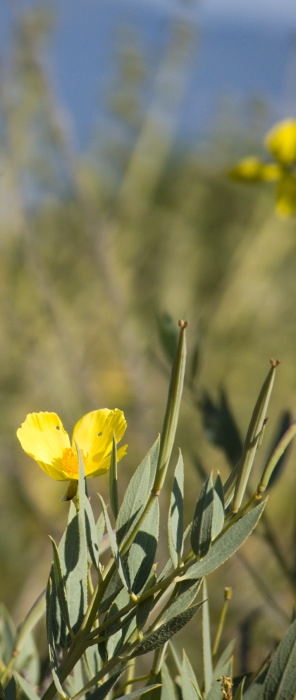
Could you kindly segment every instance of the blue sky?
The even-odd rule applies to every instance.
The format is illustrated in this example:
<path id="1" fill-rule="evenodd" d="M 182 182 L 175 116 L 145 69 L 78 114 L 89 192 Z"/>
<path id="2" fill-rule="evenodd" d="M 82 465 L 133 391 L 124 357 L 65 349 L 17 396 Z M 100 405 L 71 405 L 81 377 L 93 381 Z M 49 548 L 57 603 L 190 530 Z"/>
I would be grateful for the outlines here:
<path id="1" fill-rule="evenodd" d="M 114 79 L 119 50 L 117 23 L 132 25 L 135 19 L 137 31 L 141 25 L 140 37 L 148 70 L 157 73 L 170 24 L 168 18 L 183 15 L 189 19 L 196 32 L 196 46 L 193 58 L 193 75 L 189 75 L 188 90 L 180 109 L 180 130 L 185 137 L 200 122 L 206 123 L 216 119 L 219 101 L 222 97 L 243 100 L 245 95 L 260 96 L 275 107 L 274 116 L 282 118 L 293 105 L 296 112 L 296 98 L 293 104 L 293 80 L 295 93 L 296 83 L 292 73 L 296 73 L 294 52 L 294 69 L 288 53 L 293 54 L 293 37 L 296 32 L 296 0 L 187 0 L 44 0 L 44 5 L 56 12 L 55 29 L 48 49 L 48 65 L 55 91 L 72 124 L 77 143 L 86 145 L 95 126 L 100 127 L 102 135 L 109 118 L 106 108 L 106 97 Z M 1 0 L 0 5 L 0 26 L 1 48 L 5 45 L 6 26 L 5 21 L 9 15 L 9 0 Z M 19 7 L 31 7 L 37 4 L 32 0 L 20 0 Z M 292 91 L 287 83 L 289 60 Z M 150 15 L 154 15 L 154 22 L 150 22 Z"/>

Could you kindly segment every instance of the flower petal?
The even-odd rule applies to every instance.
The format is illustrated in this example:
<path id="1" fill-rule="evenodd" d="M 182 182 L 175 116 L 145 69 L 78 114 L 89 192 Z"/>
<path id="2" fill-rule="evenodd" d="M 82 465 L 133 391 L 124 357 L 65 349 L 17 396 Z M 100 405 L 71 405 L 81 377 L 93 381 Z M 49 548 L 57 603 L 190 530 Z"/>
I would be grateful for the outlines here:
<path id="1" fill-rule="evenodd" d="M 110 470 L 111 454 L 111 448 L 110 451 L 104 458 L 98 456 L 96 461 L 96 456 L 90 460 L 88 460 L 87 471 L 87 476 L 92 477 L 99 476 L 105 473 Z M 117 463 L 126 455 L 128 445 L 126 444 L 117 450 Z"/>
<path id="2" fill-rule="evenodd" d="M 118 409 L 111 410 L 107 409 L 99 409 L 91 412 L 82 417 L 75 425 L 73 433 L 73 443 L 77 443 L 86 456 L 86 465 L 85 463 L 86 476 L 94 476 L 103 473 L 109 469 L 110 465 L 110 455 L 112 448 L 113 434 L 115 434 L 117 444 L 120 441 L 126 429 L 126 421 L 123 412 Z"/>
<path id="3" fill-rule="evenodd" d="M 281 176 L 281 170 L 279 166 L 275 164 L 266 164 L 257 158 L 252 156 L 250 156 L 239 161 L 229 172 L 229 175 L 233 180 L 254 182 L 276 180 Z"/>
<path id="4" fill-rule="evenodd" d="M 265 140 L 266 146 L 276 159 L 279 162 L 284 165 L 292 164 L 296 159 L 296 120 L 292 119 L 287 119 L 275 125 L 267 134 Z"/>
<path id="5" fill-rule="evenodd" d="M 278 184 L 277 191 L 277 206 L 276 204 L 277 211 L 281 216 L 285 217 L 296 216 L 296 177 L 290 174 L 286 174 L 281 180 Z"/>
<path id="6" fill-rule="evenodd" d="M 70 440 L 57 413 L 43 412 L 28 414 L 25 420 L 17 432 L 17 436 L 25 452 L 35 460 L 43 470 L 53 478 L 57 480 L 65 480 L 70 479 L 63 470 L 62 457 L 64 449 L 70 447 Z"/>

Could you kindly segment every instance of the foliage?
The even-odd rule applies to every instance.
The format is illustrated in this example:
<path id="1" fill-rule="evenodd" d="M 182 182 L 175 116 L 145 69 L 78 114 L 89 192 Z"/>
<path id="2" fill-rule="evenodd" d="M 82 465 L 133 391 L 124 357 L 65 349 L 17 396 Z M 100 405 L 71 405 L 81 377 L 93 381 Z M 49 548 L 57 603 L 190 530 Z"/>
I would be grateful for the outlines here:
<path id="1" fill-rule="evenodd" d="M 296 627 L 294 621 L 279 646 L 275 655 L 253 679 L 239 680 L 233 678 L 232 663 L 233 649 L 231 644 L 217 659 L 218 640 L 212 652 L 209 605 L 206 578 L 237 552 L 253 531 L 264 512 L 266 501 L 261 499 L 273 469 L 296 431 L 288 428 L 283 446 L 276 448 L 255 492 L 245 501 L 245 494 L 254 457 L 263 432 L 267 408 L 277 364 L 273 362 L 259 394 L 238 465 L 232 471 L 230 478 L 223 485 L 219 475 L 207 479 L 197 500 L 192 519 L 184 531 L 184 463 L 180 453 L 175 471 L 168 515 L 168 562 L 160 572 L 155 560 L 160 534 L 159 496 L 166 480 L 176 431 L 185 372 L 187 322 L 179 321 L 180 329 L 172 372 L 162 433 L 134 473 L 120 502 L 117 483 L 116 443 L 114 438 L 110 472 L 110 514 L 103 497 L 99 496 L 102 510 L 97 523 L 87 494 L 83 455 L 76 442 L 79 470 L 77 491 L 70 504 L 68 524 L 59 545 L 52 539 L 53 559 L 46 590 L 37 600 L 19 628 L 15 630 L 8 613 L 3 608 L 1 622 L 1 700 L 23 696 L 31 700 L 50 700 L 57 695 L 63 698 L 132 698 L 147 694 L 150 699 L 165 698 L 179 695 L 183 698 L 231 698 L 233 685 L 236 689 L 234 697 L 292 699 L 296 691 L 295 672 Z M 171 645 L 171 640 L 200 611 L 202 615 L 202 635 L 198 643 L 203 657 L 204 678 L 199 682 L 185 652 L 182 661 Z M 45 610 L 51 682 L 47 677 L 48 664 L 42 665 L 32 635 L 33 630 Z M 144 675 L 137 673 L 137 659 L 153 651 L 149 672 Z M 171 655 L 177 667 L 177 676 L 168 669 L 167 662 Z M 102 541 L 108 537 L 109 559 L 104 559 Z M 231 597 L 226 591 L 225 602 Z"/>

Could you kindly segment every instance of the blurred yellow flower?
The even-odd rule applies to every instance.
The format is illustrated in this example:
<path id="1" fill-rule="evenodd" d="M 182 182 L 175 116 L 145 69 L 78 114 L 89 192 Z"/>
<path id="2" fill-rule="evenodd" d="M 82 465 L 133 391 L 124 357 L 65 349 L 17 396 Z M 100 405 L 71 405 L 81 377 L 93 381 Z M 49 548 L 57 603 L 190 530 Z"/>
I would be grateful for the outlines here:
<path id="1" fill-rule="evenodd" d="M 274 158 L 274 162 L 266 163 L 255 157 L 248 157 L 241 160 L 229 173 L 233 179 L 252 182 L 265 181 L 277 181 L 276 207 L 277 212 L 283 216 L 287 216 L 296 215 L 296 120 L 290 119 L 286 119 L 273 127 L 267 134 L 265 138 L 265 145 L 267 149 Z"/>
<path id="2" fill-rule="evenodd" d="M 111 410 L 107 409 L 100 409 L 91 412 L 83 416 L 76 424 L 73 431 L 72 444 L 69 437 L 56 413 L 47 412 L 29 413 L 17 432 L 17 436 L 25 452 L 35 460 L 38 464 L 48 475 L 57 480 L 78 480 L 78 458 L 76 444 L 80 448 L 84 461 L 86 477 L 94 477 L 109 471 L 112 447 L 113 433 L 118 444 L 126 430 L 126 422 L 123 412 L 118 409 Z M 117 458 L 118 462 L 126 453 L 127 444 L 117 450 Z"/>

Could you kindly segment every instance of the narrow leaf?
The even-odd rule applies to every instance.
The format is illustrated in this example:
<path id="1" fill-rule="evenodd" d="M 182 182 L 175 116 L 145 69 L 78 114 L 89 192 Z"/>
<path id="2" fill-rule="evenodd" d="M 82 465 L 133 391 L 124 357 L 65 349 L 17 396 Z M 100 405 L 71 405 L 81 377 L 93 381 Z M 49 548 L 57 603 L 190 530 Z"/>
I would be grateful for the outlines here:
<path id="1" fill-rule="evenodd" d="M 135 648 L 131 655 L 131 657 L 142 655 L 160 647 L 189 622 L 199 609 L 203 603 L 200 603 L 193 606 L 160 627 L 155 631 L 150 634 L 139 644 Z"/>
<path id="2" fill-rule="evenodd" d="M 199 559 L 203 558 L 210 548 L 212 537 L 212 527 L 214 511 L 214 492 L 212 476 L 210 475 L 204 485 L 197 501 L 192 523 L 191 538 L 191 546 L 193 551 Z"/>
<path id="3" fill-rule="evenodd" d="M 212 650 L 210 630 L 210 621 L 209 608 L 207 588 L 206 579 L 203 579 L 203 595 L 204 603 L 202 609 L 202 638 L 203 660 L 204 682 L 205 694 L 209 693 L 210 689 L 212 685 L 213 678 L 212 655 Z"/>
<path id="4" fill-rule="evenodd" d="M 39 700 L 39 697 L 36 692 L 33 688 L 27 681 L 27 680 L 16 671 L 14 671 L 13 675 L 16 681 L 18 686 L 20 687 L 24 694 L 28 699 L 29 700 Z"/>
<path id="5" fill-rule="evenodd" d="M 55 645 L 55 624 L 56 620 L 55 615 L 55 602 L 54 598 L 55 598 L 53 590 L 53 583 L 50 575 L 49 579 L 47 595 L 47 608 L 46 613 L 47 633 L 49 653 L 49 658 L 50 660 L 52 677 L 57 691 L 61 696 L 64 700 L 67 696 L 62 687 L 59 679 L 58 670 L 58 664 Z"/>
<path id="6" fill-rule="evenodd" d="M 99 541 L 98 537 L 99 533 L 96 525 L 92 508 L 89 499 L 86 497 L 84 502 L 85 520 L 86 537 L 88 549 L 90 556 L 92 562 L 95 568 L 98 569 L 99 555 Z"/>
<path id="7" fill-rule="evenodd" d="M 67 627 L 69 632 L 72 633 L 70 622 L 69 613 L 64 584 L 64 580 L 62 572 L 58 549 L 56 544 L 54 540 L 50 537 L 52 545 L 53 551 L 53 569 L 54 587 L 57 594 L 61 612 L 62 616 Z"/>
<path id="8" fill-rule="evenodd" d="M 244 444 L 241 458 L 231 474 L 224 487 L 225 501 L 227 505 L 231 502 L 233 492 L 233 501 L 232 510 L 234 513 L 239 510 L 249 478 L 258 446 L 261 439 L 266 417 L 266 413 L 274 381 L 275 372 L 279 362 L 272 360 L 269 372 L 262 386 L 251 418 Z"/>
<path id="9" fill-rule="evenodd" d="M 116 524 L 117 538 L 118 543 L 121 547 L 128 538 L 129 534 L 133 530 L 140 518 L 147 503 L 150 496 L 155 476 L 159 451 L 159 437 L 150 450 L 133 475 L 128 485 L 119 511 Z"/>
<path id="10" fill-rule="evenodd" d="M 100 494 L 98 494 L 99 496 L 104 514 L 107 530 L 109 535 L 110 543 L 112 551 L 115 561 L 117 570 L 121 580 L 125 588 L 130 592 L 130 587 L 127 574 L 124 568 L 123 564 L 118 548 L 115 534 L 113 531 L 112 527 L 104 500 Z"/>
<path id="11" fill-rule="evenodd" d="M 256 526 L 266 505 L 266 500 L 231 525 L 213 544 L 206 556 L 200 562 L 193 564 L 185 571 L 180 580 L 200 578 L 209 574 L 220 566 L 238 550 L 248 537 Z"/>
<path id="12" fill-rule="evenodd" d="M 292 440 L 296 434 L 296 420 L 288 429 L 282 437 L 270 457 L 262 475 L 258 489 L 257 488 L 258 493 L 263 493 L 267 487 L 273 474 L 275 469 L 282 458 L 286 450 L 289 446 Z"/>
<path id="13" fill-rule="evenodd" d="M 170 675 L 167 665 L 164 660 L 161 669 L 161 680 L 162 684 L 161 695 L 161 700 L 177 700 L 176 689 L 175 684 Z"/>
<path id="14" fill-rule="evenodd" d="M 215 539 L 219 534 L 223 528 L 224 524 L 224 495 L 223 486 L 220 475 L 218 474 L 215 482 L 213 495 L 214 497 L 213 509 L 212 530 L 212 539 Z"/>
<path id="15" fill-rule="evenodd" d="M 180 452 L 175 472 L 172 491 L 170 500 L 170 504 L 168 524 L 168 535 L 169 551 L 173 565 L 176 568 L 181 561 L 183 548 L 183 510 L 184 488 L 184 466 L 182 456 Z"/>
<path id="16" fill-rule="evenodd" d="M 160 684 L 152 684 L 154 685 L 147 686 L 143 688 L 121 696 L 116 699 L 119 700 L 135 700 L 140 697 L 148 693 L 152 690 L 157 688 L 160 687 Z"/>
<path id="17" fill-rule="evenodd" d="M 159 528 L 159 502 L 155 501 L 144 519 L 140 529 L 137 533 L 133 542 L 128 552 L 127 561 L 130 583 L 130 587 L 134 594 L 138 594 L 142 591 L 151 572 L 157 547 Z"/>
<path id="18" fill-rule="evenodd" d="M 235 640 L 232 640 L 223 651 L 218 659 L 215 664 L 213 671 L 213 676 L 216 677 L 220 676 L 225 675 L 225 666 L 226 666 L 233 655 L 234 648 L 235 644 Z"/>
<path id="19" fill-rule="evenodd" d="M 169 601 L 165 609 L 161 614 L 158 619 L 158 624 L 166 623 L 189 608 L 193 602 L 200 589 L 201 583 L 201 579 L 196 581 L 186 581 L 180 582 L 176 597 Z"/>
<path id="20" fill-rule="evenodd" d="M 202 695 L 196 677 L 191 664 L 184 650 L 183 651 L 183 655 L 181 671 L 181 683 L 182 697 L 188 700 L 202 700 Z"/>
<path id="21" fill-rule="evenodd" d="M 87 700 L 104 700 L 108 695 L 111 689 L 117 681 L 120 676 L 122 671 L 116 673 L 111 676 L 102 684 L 97 686 L 93 692 L 87 694 Z M 81 697 L 82 690 L 75 696 L 74 695 L 72 700 L 77 697 Z"/>
<path id="22" fill-rule="evenodd" d="M 109 485 L 110 503 L 113 515 L 116 519 L 118 515 L 118 484 L 117 461 L 117 445 L 116 440 L 114 434 L 113 436 L 112 449 L 110 465 L 109 476 Z"/>
<path id="23" fill-rule="evenodd" d="M 243 691 L 245 682 L 245 678 L 243 678 L 236 690 L 234 696 L 233 695 L 233 700 L 243 700 Z"/>
<path id="24" fill-rule="evenodd" d="M 263 700 L 294 700 L 296 693 L 296 675 L 295 671 L 296 665 L 296 618 L 280 643 L 272 660 L 263 685 Z"/>
<path id="25" fill-rule="evenodd" d="M 186 330 L 188 325 L 187 321 L 180 320 L 179 323 L 180 330 L 179 335 L 179 339 L 172 370 L 165 415 L 161 434 L 159 454 L 156 477 L 153 487 L 154 492 L 160 492 L 164 482 L 171 454 L 173 448 L 179 413 L 181 398 L 183 390 L 184 379 L 186 360 Z"/>

